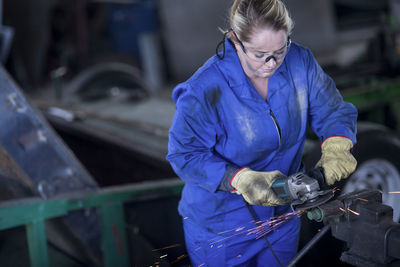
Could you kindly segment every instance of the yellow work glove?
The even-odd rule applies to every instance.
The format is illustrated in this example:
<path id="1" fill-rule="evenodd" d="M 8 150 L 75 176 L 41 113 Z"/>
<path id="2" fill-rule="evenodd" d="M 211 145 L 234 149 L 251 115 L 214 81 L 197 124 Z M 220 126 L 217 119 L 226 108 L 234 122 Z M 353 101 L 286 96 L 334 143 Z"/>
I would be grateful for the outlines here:
<path id="1" fill-rule="evenodd" d="M 283 176 L 284 176 L 280 171 L 264 172 L 257 172 L 250 169 L 246 167 L 238 171 L 232 178 L 230 184 L 236 189 L 235 193 L 241 194 L 246 201 L 252 205 L 273 206 L 287 204 L 283 199 L 277 197 L 273 191 L 272 192 L 271 186 L 275 180 Z"/>
<path id="2" fill-rule="evenodd" d="M 350 150 L 353 146 L 352 141 L 345 137 L 334 136 L 327 139 L 323 142 L 321 146 L 322 154 L 321 158 L 316 165 L 316 167 L 322 167 L 324 171 L 325 179 L 327 184 L 330 185 L 334 184 L 336 182 L 346 178 L 355 171 L 357 165 L 357 161 L 350 152 Z"/>

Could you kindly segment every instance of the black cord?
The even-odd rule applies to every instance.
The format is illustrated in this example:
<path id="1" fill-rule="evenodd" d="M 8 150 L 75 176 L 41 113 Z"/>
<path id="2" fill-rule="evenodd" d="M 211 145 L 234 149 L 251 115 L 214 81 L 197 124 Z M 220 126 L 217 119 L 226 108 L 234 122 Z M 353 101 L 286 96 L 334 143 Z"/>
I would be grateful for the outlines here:
<path id="1" fill-rule="evenodd" d="M 277 261 L 281 267 L 285 267 L 284 266 L 279 259 L 279 258 L 276 254 L 272 247 L 272 246 L 267 237 L 266 234 L 262 234 L 268 245 L 272 253 Z M 243 201 L 245 202 L 246 206 L 250 213 L 253 218 L 254 221 L 257 226 L 258 226 L 257 220 L 258 221 L 256 216 L 252 210 L 249 205 L 245 200 L 243 197 Z"/>
<path id="2" fill-rule="evenodd" d="M 216 53 L 217 57 L 221 60 L 225 57 L 225 41 L 227 37 L 227 36 L 232 30 L 233 29 L 229 29 L 228 31 L 224 33 L 223 38 L 217 45 L 216 48 Z M 222 55 L 219 54 L 219 49 L 222 45 Z"/>

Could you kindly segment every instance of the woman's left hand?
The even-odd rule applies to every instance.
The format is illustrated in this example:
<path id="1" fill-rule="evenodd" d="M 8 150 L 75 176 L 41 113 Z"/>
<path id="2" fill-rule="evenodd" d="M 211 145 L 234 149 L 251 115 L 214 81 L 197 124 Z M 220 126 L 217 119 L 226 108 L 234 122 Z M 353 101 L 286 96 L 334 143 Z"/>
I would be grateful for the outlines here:
<path id="1" fill-rule="evenodd" d="M 316 167 L 322 167 L 324 171 L 325 179 L 327 184 L 330 185 L 334 184 L 336 182 L 346 178 L 355 171 L 357 164 L 356 160 L 350 151 L 353 146 L 352 141 L 345 137 L 335 136 L 327 139 L 321 144 L 322 154 L 321 158 L 316 165 Z"/>

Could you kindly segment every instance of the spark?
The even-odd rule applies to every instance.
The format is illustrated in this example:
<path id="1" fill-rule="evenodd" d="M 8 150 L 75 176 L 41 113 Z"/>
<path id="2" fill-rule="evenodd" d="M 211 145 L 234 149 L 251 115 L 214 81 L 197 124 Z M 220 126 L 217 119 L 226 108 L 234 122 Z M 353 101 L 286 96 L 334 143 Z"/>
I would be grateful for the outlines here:
<path id="1" fill-rule="evenodd" d="M 246 227 L 239 227 L 237 228 L 224 231 L 218 233 L 218 235 L 224 234 L 230 232 L 237 232 L 242 230 Z"/>
<path id="2" fill-rule="evenodd" d="M 267 219 L 266 220 L 250 221 L 251 225 L 257 224 L 256 226 L 250 228 L 242 226 L 237 228 L 225 231 L 220 232 L 217 234 L 224 234 L 231 233 L 226 236 L 215 238 L 209 240 L 209 244 L 212 249 L 215 245 L 228 239 L 235 238 L 236 236 L 245 235 L 247 236 L 254 235 L 256 240 L 261 238 L 272 231 L 280 225 L 284 223 L 295 216 L 299 216 L 306 211 L 303 210 L 301 211 L 295 211 L 278 216 Z M 218 249 L 222 246 L 217 246 Z"/>
<path id="3" fill-rule="evenodd" d="M 225 231 L 219 232 L 218 235 L 224 234 L 232 231 L 236 231 L 234 230 L 227 230 Z"/>
<path id="4" fill-rule="evenodd" d="M 229 238 L 233 238 L 239 235 L 254 235 L 256 240 L 260 238 L 269 233 L 279 226 L 295 216 L 299 216 L 306 211 L 295 211 L 278 216 L 267 219 L 266 220 L 250 221 L 251 225 L 257 224 L 256 226 L 251 228 L 243 226 L 230 230 L 224 231 L 217 234 L 221 234 L 232 233 L 228 236 L 224 237 L 220 239 L 211 239 L 209 244 L 211 248 L 220 248 L 224 246 L 221 242 Z M 174 245 L 167 246 L 160 248 L 151 250 L 154 252 L 160 251 L 177 247 L 181 246 L 181 244 L 172 244 Z M 187 257 L 187 254 L 183 254 L 170 263 L 173 264 Z M 168 256 L 168 253 L 163 255 L 159 256 L 160 260 Z M 239 253 L 235 258 L 240 258 L 243 256 Z M 201 267 L 207 264 L 203 263 L 196 267 Z M 197 251 L 201 249 L 201 247 L 199 247 L 194 250 Z M 159 264 L 159 262 L 156 262 L 155 265 Z M 187 219 L 188 217 L 183 218 Z"/>
<path id="5" fill-rule="evenodd" d="M 387 192 L 390 194 L 400 194 L 400 191 L 393 191 L 391 192 Z"/>
<path id="6" fill-rule="evenodd" d="M 348 211 L 356 215 L 361 215 L 359 213 L 354 211 L 349 208 L 347 208 L 347 211 L 344 209 L 340 207 L 339 209 L 343 212 L 347 212 Z"/>
<path id="7" fill-rule="evenodd" d="M 366 202 L 368 202 L 368 200 L 363 198 L 356 198 L 359 200 Z"/>
<path id="8" fill-rule="evenodd" d="M 178 256 L 175 260 L 170 263 L 173 264 L 183 259 L 184 258 L 188 257 L 188 254 L 183 254 L 179 256 Z"/>
<path id="9" fill-rule="evenodd" d="M 294 216 L 302 214 L 305 211 L 294 211 L 296 212 L 287 213 L 277 217 L 273 217 L 269 220 L 265 221 L 259 225 L 253 228 L 248 231 L 247 235 L 255 234 L 256 236 L 256 240 L 257 240 L 264 236 L 273 230 L 273 229 L 282 224 Z"/>
<path id="10" fill-rule="evenodd" d="M 266 230 L 264 229 L 266 228 L 260 228 L 262 229 L 257 228 L 258 232 L 259 231 L 258 235 L 255 231 L 256 236 L 256 240 L 260 239 L 261 238 L 270 232 L 275 228 L 276 227 L 281 224 L 285 222 L 286 221 L 282 221 L 278 223 L 277 223 L 273 226 L 274 228 L 268 228 L 270 229 Z"/>
<path id="11" fill-rule="evenodd" d="M 341 189 L 337 187 L 334 187 L 332 190 L 333 194 L 334 193 L 337 191 L 341 191 Z"/>
<path id="12" fill-rule="evenodd" d="M 184 217 L 184 220 L 188 219 L 190 217 Z"/>
<path id="13" fill-rule="evenodd" d="M 221 242 L 228 239 L 233 238 L 235 236 L 241 235 L 243 232 L 244 231 L 239 231 L 232 235 L 219 239 L 219 238 L 212 239 L 208 240 L 213 242 L 210 242 L 211 247 L 213 247 L 213 245 L 219 242 Z M 225 233 L 232 231 L 233 230 L 229 230 L 229 231 L 222 232 Z"/>
<path id="14" fill-rule="evenodd" d="M 181 244 L 176 244 L 168 246 L 161 248 L 151 250 L 154 252 L 167 249 L 171 248 L 175 248 L 176 247 L 181 246 Z"/>
<path id="15" fill-rule="evenodd" d="M 356 215 L 361 215 L 359 213 L 354 211 L 349 208 L 347 208 L 347 210 Z"/>

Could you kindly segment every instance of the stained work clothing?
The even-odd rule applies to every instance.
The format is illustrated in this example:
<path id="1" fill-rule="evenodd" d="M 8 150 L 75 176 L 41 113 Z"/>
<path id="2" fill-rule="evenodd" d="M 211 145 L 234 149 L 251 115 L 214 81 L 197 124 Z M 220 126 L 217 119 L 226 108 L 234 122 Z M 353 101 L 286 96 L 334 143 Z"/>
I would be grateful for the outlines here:
<path id="1" fill-rule="evenodd" d="M 282 64 L 268 80 L 268 97 L 266 101 L 260 96 L 245 74 L 231 42 L 228 38 L 225 42 L 225 57 L 221 60 L 216 56 L 211 57 L 191 78 L 174 89 L 172 97 L 176 105 L 175 113 L 169 136 L 169 150 L 167 158 L 177 175 L 185 181 L 179 208 L 180 214 L 194 225 L 213 235 L 238 227 L 249 222 L 249 213 L 241 196 L 227 191 L 219 190 L 221 182 L 234 171 L 245 166 L 255 171 L 271 171 L 278 170 L 287 176 L 298 171 L 306 136 L 307 123 L 310 125 L 321 141 L 333 135 L 347 136 L 355 145 L 357 111 L 352 104 L 344 102 L 331 78 L 326 75 L 316 61 L 310 51 L 293 42 Z M 275 215 L 277 207 L 252 206 L 258 219 L 265 220 Z M 267 236 L 273 240 L 279 240 L 285 231 L 273 231 Z M 299 223 L 296 218 L 286 222 L 288 228 L 297 229 Z M 185 226 L 185 234 L 190 236 L 193 228 Z M 295 245 L 289 242 L 280 245 L 293 249 Z M 260 251 L 252 251 L 247 253 L 261 253 L 265 248 L 257 247 Z M 237 251 L 243 255 L 247 252 Z"/>

